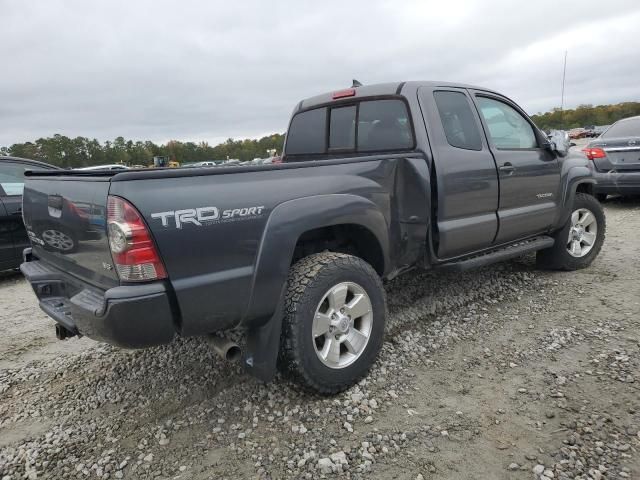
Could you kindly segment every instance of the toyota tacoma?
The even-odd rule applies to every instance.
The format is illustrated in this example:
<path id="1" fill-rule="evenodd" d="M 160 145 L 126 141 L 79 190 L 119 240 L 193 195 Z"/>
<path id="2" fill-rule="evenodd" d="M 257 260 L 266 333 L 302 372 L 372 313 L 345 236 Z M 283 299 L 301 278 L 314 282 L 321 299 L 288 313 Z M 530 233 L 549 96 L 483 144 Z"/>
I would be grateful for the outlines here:
<path id="1" fill-rule="evenodd" d="M 218 352 L 230 359 L 240 359 L 247 370 L 267 382 L 278 369 L 308 388 L 327 395 L 344 389 L 366 374 L 382 346 L 387 306 L 383 282 L 412 269 L 461 271 L 533 252 L 542 268 L 572 270 L 588 266 L 600 252 L 605 232 L 605 217 L 594 195 L 593 167 L 582 152 L 570 152 L 566 133 L 543 134 L 516 103 L 495 91 L 466 85 L 437 82 L 404 82 L 361 86 L 315 96 L 297 103 L 290 121 L 281 164 L 135 171 L 43 171 L 27 174 L 22 215 L 33 247 L 25 251 L 22 271 L 31 284 L 43 310 L 56 321 L 58 338 L 80 335 L 130 349 L 170 343 L 177 336 L 206 336 Z M 53 244 L 43 232 L 62 231 L 72 244 Z M 244 331 L 242 347 L 223 335 L 232 328 Z"/>

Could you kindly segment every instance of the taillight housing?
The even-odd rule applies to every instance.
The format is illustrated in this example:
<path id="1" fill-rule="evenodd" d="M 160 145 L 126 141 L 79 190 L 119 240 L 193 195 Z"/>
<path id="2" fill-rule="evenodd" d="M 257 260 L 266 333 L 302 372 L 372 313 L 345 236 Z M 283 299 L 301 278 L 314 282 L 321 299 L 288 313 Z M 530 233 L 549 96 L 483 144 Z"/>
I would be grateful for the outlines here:
<path id="1" fill-rule="evenodd" d="M 601 148 L 595 147 L 593 148 L 585 148 L 582 150 L 585 154 L 589 160 L 593 160 L 597 158 L 605 158 L 606 156 L 606 152 Z"/>
<path id="2" fill-rule="evenodd" d="M 109 196 L 107 204 L 107 226 L 108 236 L 111 253 L 119 278 L 124 281 L 133 282 L 148 281 L 162 279 L 167 277 L 166 271 L 146 224 L 137 210 L 128 201 L 116 196 Z"/>

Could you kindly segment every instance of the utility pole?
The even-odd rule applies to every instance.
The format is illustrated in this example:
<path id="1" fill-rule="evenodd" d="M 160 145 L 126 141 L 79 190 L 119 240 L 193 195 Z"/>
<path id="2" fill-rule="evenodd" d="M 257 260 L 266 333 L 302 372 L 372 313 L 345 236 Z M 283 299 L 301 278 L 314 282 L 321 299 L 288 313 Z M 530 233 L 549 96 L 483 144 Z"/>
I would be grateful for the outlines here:
<path id="1" fill-rule="evenodd" d="M 564 103 L 565 81 L 566 77 L 566 72 L 567 54 L 567 50 L 565 50 L 562 79 L 561 98 L 561 108 L 560 106 L 561 111 L 563 111 Z"/>

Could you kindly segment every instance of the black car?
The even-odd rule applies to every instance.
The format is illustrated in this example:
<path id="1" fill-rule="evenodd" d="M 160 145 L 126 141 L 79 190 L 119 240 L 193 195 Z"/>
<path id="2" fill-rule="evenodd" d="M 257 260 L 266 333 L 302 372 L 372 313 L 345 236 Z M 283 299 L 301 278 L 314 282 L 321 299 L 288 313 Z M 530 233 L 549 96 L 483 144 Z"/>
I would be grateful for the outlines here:
<path id="1" fill-rule="evenodd" d="M 22 260 L 22 252 L 24 248 L 29 246 L 29 240 L 22 219 L 22 195 L 24 184 L 24 172 L 28 170 L 48 170 L 57 169 L 57 167 L 40 162 L 21 158 L 0 156 L 0 271 L 18 268 Z"/>
<path id="2" fill-rule="evenodd" d="M 593 190 L 600 200 L 605 200 L 608 194 L 631 195 L 640 195 L 640 115 L 621 120 L 613 124 L 599 137 L 591 141 L 583 150 L 589 160 L 593 162 L 597 184 Z"/>

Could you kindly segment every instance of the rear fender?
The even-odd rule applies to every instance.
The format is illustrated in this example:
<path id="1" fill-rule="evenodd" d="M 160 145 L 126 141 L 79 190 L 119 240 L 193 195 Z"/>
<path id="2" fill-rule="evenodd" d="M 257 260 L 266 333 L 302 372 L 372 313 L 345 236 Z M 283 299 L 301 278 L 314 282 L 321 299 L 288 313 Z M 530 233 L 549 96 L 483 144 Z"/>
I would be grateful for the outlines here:
<path id="1" fill-rule="evenodd" d="M 247 330 L 247 351 L 245 355 L 245 368 L 260 380 L 269 381 L 275 374 L 282 322 L 284 297 L 287 279 L 297 241 L 303 233 L 319 228 L 342 224 L 355 224 L 366 228 L 376 237 L 383 253 L 385 272 L 389 267 L 389 250 L 388 225 L 384 215 L 374 203 L 362 197 L 346 194 L 334 194 L 300 198 L 283 203 L 273 210 L 268 220 L 263 235 L 257 258 L 251 296 L 243 323 Z"/>
<path id="2" fill-rule="evenodd" d="M 385 217 L 376 204 L 362 197 L 348 194 L 333 194 L 300 198 L 279 204 L 272 212 L 265 227 L 257 257 L 255 272 L 252 285 L 252 294 L 247 311 L 244 317 L 247 326 L 257 319 L 270 317 L 275 311 L 281 288 L 286 281 L 297 241 L 304 232 L 319 228 L 343 224 L 354 224 L 367 228 L 376 238 L 383 252 L 385 272 L 389 265 L 389 242 L 388 235 L 389 229 Z"/>

